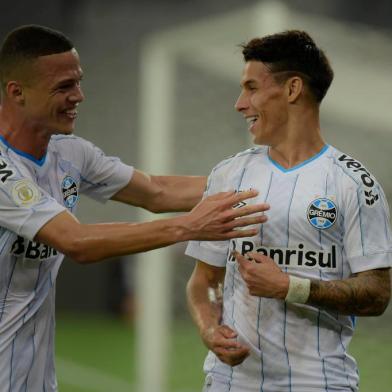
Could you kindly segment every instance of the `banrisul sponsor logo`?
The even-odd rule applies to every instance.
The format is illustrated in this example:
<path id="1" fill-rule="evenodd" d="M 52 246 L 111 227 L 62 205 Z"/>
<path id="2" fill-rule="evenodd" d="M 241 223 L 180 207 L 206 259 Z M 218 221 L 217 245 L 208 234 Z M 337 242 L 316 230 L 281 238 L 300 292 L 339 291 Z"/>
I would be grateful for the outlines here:
<path id="1" fill-rule="evenodd" d="M 47 245 L 38 242 L 32 241 L 27 240 L 20 236 L 19 235 L 12 245 L 10 253 L 16 256 L 22 256 L 27 259 L 37 260 L 43 260 L 51 258 L 53 256 L 57 256 L 58 252 L 53 248 Z"/>
<path id="2" fill-rule="evenodd" d="M 231 251 L 235 250 L 244 255 L 249 252 L 257 252 L 269 257 L 275 261 L 278 265 L 283 267 L 304 268 L 316 268 L 326 270 L 337 270 L 337 264 L 336 245 L 332 245 L 330 250 L 317 250 L 305 248 L 304 244 L 300 243 L 295 247 L 288 248 L 282 247 L 267 247 L 255 244 L 253 241 L 247 240 L 240 240 L 231 240 Z M 229 258 L 230 261 L 235 261 L 234 257 L 230 255 Z"/>
<path id="3" fill-rule="evenodd" d="M 67 176 L 63 179 L 62 183 L 61 188 L 63 196 L 64 204 L 67 208 L 72 208 L 76 203 L 78 199 L 78 190 L 76 182 L 71 176 Z"/>
<path id="4" fill-rule="evenodd" d="M 368 206 L 373 206 L 379 199 L 378 193 L 376 193 L 374 188 L 375 184 L 375 180 L 363 165 L 359 162 L 348 156 L 344 154 L 337 159 L 345 164 L 345 166 L 359 177 L 363 184 L 367 189 L 364 189 L 365 201 Z"/>
<path id="5" fill-rule="evenodd" d="M 307 210 L 307 218 L 312 226 L 318 229 L 329 229 L 335 222 L 337 218 L 337 209 L 335 203 L 331 200 L 327 198 L 317 198 L 311 202 Z"/>

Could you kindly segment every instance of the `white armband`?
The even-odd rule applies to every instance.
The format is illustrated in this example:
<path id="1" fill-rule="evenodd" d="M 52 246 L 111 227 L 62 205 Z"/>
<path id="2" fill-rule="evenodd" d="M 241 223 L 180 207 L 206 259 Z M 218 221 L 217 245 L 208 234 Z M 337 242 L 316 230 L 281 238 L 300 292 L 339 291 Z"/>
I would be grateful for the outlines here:
<path id="1" fill-rule="evenodd" d="M 310 293 L 310 287 L 311 283 L 310 279 L 304 278 L 300 278 L 289 274 L 289 288 L 286 296 L 285 301 L 289 303 L 302 303 L 300 304 L 306 303 L 309 297 Z"/>

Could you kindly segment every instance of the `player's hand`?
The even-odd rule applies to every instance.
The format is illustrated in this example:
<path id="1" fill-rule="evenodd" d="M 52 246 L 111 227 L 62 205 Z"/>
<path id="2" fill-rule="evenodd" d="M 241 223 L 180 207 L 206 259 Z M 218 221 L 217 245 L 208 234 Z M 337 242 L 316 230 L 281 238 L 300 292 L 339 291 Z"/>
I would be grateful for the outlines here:
<path id="1" fill-rule="evenodd" d="M 249 293 L 254 296 L 283 299 L 286 297 L 289 285 L 289 275 L 281 271 L 281 270 L 271 258 L 256 252 L 249 252 L 245 257 L 236 251 L 232 252 L 238 263 L 239 271 L 249 290 Z"/>
<path id="2" fill-rule="evenodd" d="M 186 239 L 201 240 L 225 240 L 233 238 L 246 237 L 253 236 L 258 233 L 259 228 L 250 228 L 242 230 L 235 230 L 242 227 L 254 225 L 259 225 L 266 222 L 267 218 L 263 213 L 269 209 L 269 205 L 265 203 L 252 205 L 248 205 L 238 208 L 232 208 L 245 200 L 251 198 L 256 197 L 258 193 L 255 189 L 238 193 L 232 192 L 224 192 L 213 195 L 206 198 L 196 205 L 192 211 L 185 216 L 186 221 L 184 225 L 187 232 Z"/>
<path id="3" fill-rule="evenodd" d="M 237 333 L 227 325 L 219 325 L 214 327 L 211 327 L 202 332 L 201 336 L 205 344 L 210 350 L 214 352 L 221 361 L 231 366 L 235 366 L 243 362 L 249 356 L 249 347 L 246 346 L 236 341 Z"/>

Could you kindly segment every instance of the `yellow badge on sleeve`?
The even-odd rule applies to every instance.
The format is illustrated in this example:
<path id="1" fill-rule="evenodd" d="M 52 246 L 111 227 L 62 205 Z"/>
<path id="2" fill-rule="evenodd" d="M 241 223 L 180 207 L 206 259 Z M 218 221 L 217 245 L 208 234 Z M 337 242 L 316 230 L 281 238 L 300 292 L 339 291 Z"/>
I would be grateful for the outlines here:
<path id="1" fill-rule="evenodd" d="M 15 203 L 21 206 L 25 206 L 27 207 L 35 204 L 39 201 L 41 197 L 41 193 L 38 187 L 31 181 L 27 179 L 23 179 L 18 181 L 13 185 L 12 192 L 12 196 Z"/>

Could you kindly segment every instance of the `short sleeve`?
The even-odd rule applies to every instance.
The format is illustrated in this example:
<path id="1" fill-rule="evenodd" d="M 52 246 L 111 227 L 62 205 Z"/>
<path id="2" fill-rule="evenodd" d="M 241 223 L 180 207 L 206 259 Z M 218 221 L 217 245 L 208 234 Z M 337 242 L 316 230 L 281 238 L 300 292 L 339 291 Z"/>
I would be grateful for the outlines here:
<path id="1" fill-rule="evenodd" d="M 120 159 L 116 157 L 107 156 L 97 147 L 86 140 L 80 139 L 83 148 L 84 162 L 81 172 L 81 192 L 99 201 L 104 202 L 110 199 L 116 193 L 125 187 L 131 179 L 134 171 L 134 167 L 122 163 Z"/>
<path id="2" fill-rule="evenodd" d="M 347 259 L 353 273 L 380 268 L 387 268 L 392 266 L 392 239 L 390 227 L 390 223 L 389 208 L 383 190 L 377 182 L 371 189 L 362 185 L 353 186 L 346 190 L 345 194 L 346 196 L 344 212 L 344 247 Z"/>
<path id="3" fill-rule="evenodd" d="M 229 241 L 189 241 L 185 253 L 187 255 L 211 265 L 225 268 L 229 246 Z M 230 190 L 223 176 L 217 170 L 213 170 L 208 179 L 206 191 L 205 190 L 203 198 L 212 195 L 216 193 Z"/>
<path id="4" fill-rule="evenodd" d="M 61 205 L 29 178 L 21 176 L 10 162 L 6 161 L 4 158 L 0 158 L 0 165 L 2 168 L 2 172 L 7 174 L 1 177 L 0 184 L 0 226 L 21 236 L 28 239 L 33 240 L 38 231 L 51 219 L 60 213 L 66 210 L 64 206 Z"/>

